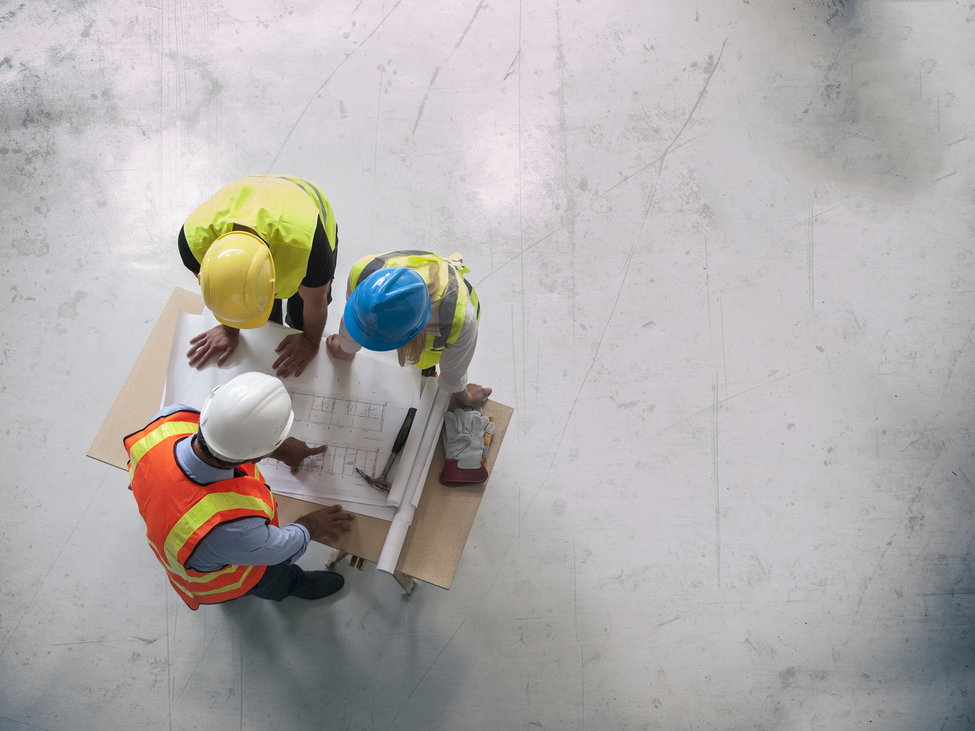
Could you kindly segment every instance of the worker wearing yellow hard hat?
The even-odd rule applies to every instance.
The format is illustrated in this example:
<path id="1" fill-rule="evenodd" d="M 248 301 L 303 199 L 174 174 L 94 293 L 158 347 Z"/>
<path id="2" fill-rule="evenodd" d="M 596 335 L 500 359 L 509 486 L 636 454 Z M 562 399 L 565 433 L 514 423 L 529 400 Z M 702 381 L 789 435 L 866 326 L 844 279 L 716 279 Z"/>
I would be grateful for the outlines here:
<path id="1" fill-rule="evenodd" d="M 330 204 L 318 186 L 304 179 L 285 175 L 251 175 L 226 185 L 189 215 L 178 236 L 179 251 L 184 265 L 198 277 L 205 304 L 220 324 L 190 340 L 189 363 L 199 369 L 213 357 L 221 366 L 237 347 L 240 329 L 259 328 L 269 320 L 303 331 L 284 338 L 276 349 L 277 355 L 273 365 L 279 378 L 300 374 L 318 352 L 326 322 L 337 255 L 338 230 Z"/>

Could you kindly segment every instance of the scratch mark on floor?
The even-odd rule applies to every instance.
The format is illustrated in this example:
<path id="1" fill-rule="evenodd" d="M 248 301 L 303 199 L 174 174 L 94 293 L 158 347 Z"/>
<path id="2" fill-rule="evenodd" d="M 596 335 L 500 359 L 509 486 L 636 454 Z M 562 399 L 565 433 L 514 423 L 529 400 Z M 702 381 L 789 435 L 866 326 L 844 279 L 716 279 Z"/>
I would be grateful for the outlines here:
<path id="1" fill-rule="evenodd" d="M 374 141 L 373 187 L 371 204 L 374 212 L 376 208 L 376 194 L 378 183 L 378 143 L 380 127 L 380 113 L 382 94 L 382 83 L 384 76 L 385 66 L 380 63 L 380 75 L 377 93 L 377 108 Z M 371 243 L 373 239 L 373 229 L 376 216 L 371 214 L 370 219 L 370 226 L 369 239 Z"/>
<path id="2" fill-rule="evenodd" d="M 522 91 L 522 75 L 520 71 L 520 56 L 523 26 L 522 15 L 523 10 L 521 1 L 519 3 L 518 49 L 517 54 L 519 71 L 517 79 L 517 130 L 518 200 L 519 258 L 520 272 L 521 314 L 522 336 L 521 362 L 522 368 L 522 389 L 526 389 L 527 373 L 526 366 L 525 349 L 527 322 L 527 312 L 525 296 L 524 246 L 523 181 L 523 158 Z M 523 390 L 519 403 L 519 393 L 516 389 L 515 393 L 516 405 L 524 406 L 527 401 L 527 390 Z M 519 422 L 525 427 L 527 412 L 519 415 Z M 528 410 L 523 408 L 523 412 Z"/>
<path id="3" fill-rule="evenodd" d="M 799 370 L 762 383 L 750 388 L 744 390 L 720 400 L 718 405 L 724 405 L 733 399 L 748 393 L 752 391 L 793 376 L 808 370 L 808 368 L 804 368 Z M 714 406 L 710 405 L 666 427 L 642 440 L 647 441 L 656 437 L 700 415 L 708 412 Z"/>
<path id="4" fill-rule="evenodd" d="M 537 246 L 544 242 L 569 225 L 568 217 L 563 223 L 528 246 L 523 248 L 520 252 L 499 265 L 479 280 L 472 283 L 476 288 L 492 276 Z M 587 212 L 594 204 L 607 196 L 611 192 L 620 187 L 658 163 L 661 158 L 658 157 L 622 179 L 597 197 L 573 216 L 573 220 Z M 675 151 L 695 140 L 697 138 L 692 138 L 671 150 Z M 519 169 L 520 171 L 520 148 L 519 150 Z M 521 183 L 519 171 L 519 185 Z"/>
<path id="5" fill-rule="evenodd" d="M 859 599 L 854 616 L 858 615 L 863 601 L 870 585 L 881 567 L 887 552 L 893 544 L 896 537 L 901 532 L 901 528 L 897 528 L 886 545 L 873 571 L 865 583 Z M 945 450 L 945 445 L 942 441 L 939 451 L 933 460 L 929 469 L 914 496 L 903 513 L 910 513 L 923 490 L 938 461 Z"/>
<path id="6" fill-rule="evenodd" d="M 576 547 L 576 543 L 573 539 L 573 593 L 574 615 L 574 619 L 575 635 L 578 642 L 579 638 L 578 621 L 578 585 L 577 570 Z"/>
<path id="7" fill-rule="evenodd" d="M 845 47 L 847 41 L 845 39 L 841 44 L 829 66 L 825 72 L 821 83 L 825 85 L 829 75 L 836 64 L 839 56 Z M 801 123 L 812 107 L 815 97 L 809 101 L 799 118 Z"/>
<path id="8" fill-rule="evenodd" d="M 712 78 L 719 66 L 728 39 L 726 38 L 722 44 L 718 57 L 706 79 L 696 101 L 685 120 L 682 126 L 660 157 L 657 177 L 654 182 L 649 195 L 640 229 L 641 234 L 647 220 L 655 193 L 657 182 L 661 174 L 666 157 L 677 142 L 690 122 L 701 103 L 707 90 Z"/>
<path id="9" fill-rule="evenodd" d="M 808 220 L 808 274 L 809 304 L 810 310 L 815 310 L 814 281 L 814 223 L 815 219 L 814 210 L 814 203 L 810 203 L 810 216 Z"/>
<path id="10" fill-rule="evenodd" d="M 948 144 L 946 147 L 949 147 L 969 139 L 967 135 L 954 142 Z"/>
<path id="11" fill-rule="evenodd" d="M 827 213 L 838 208 L 842 208 L 844 204 L 839 204 L 830 208 L 820 212 L 813 217 L 819 217 L 821 221 L 823 217 Z M 808 218 L 796 223 L 792 228 L 795 228 L 799 226 L 808 226 L 810 222 L 810 218 Z"/>
<path id="12" fill-rule="evenodd" d="M 713 444 L 714 478 L 715 519 L 716 535 L 717 577 L 717 589 L 721 590 L 721 548 L 720 515 L 719 470 L 719 459 L 718 438 L 719 434 L 718 417 L 719 404 L 718 393 L 718 378 L 716 374 L 713 387 Z"/>
<path id="13" fill-rule="evenodd" d="M 10 643 L 17 634 L 19 628 L 25 617 L 31 614 L 31 609 L 38 593 L 44 585 L 67 546 L 70 542 L 102 487 L 110 471 L 106 470 L 100 482 L 93 492 L 87 504 L 70 532 L 65 539 L 58 553 L 51 562 L 49 567 L 43 578 L 36 582 L 35 590 L 16 625 L 9 632 L 6 642 L 0 652 L 0 658 L 3 657 Z"/>
<path id="14" fill-rule="evenodd" d="M 502 81 L 506 80 L 512 74 L 517 70 L 517 64 L 520 58 L 520 51 L 515 53 L 516 55 L 509 67 Z"/>
<path id="15" fill-rule="evenodd" d="M 719 309 L 721 333 L 722 359 L 723 373 L 724 379 L 725 391 L 726 395 L 728 391 L 727 380 L 727 363 L 725 347 L 725 331 L 723 317 L 723 299 L 719 297 Z"/>
<path id="16" fill-rule="evenodd" d="M 273 169 L 298 125 L 316 98 L 347 60 L 363 47 L 366 43 L 384 24 L 390 16 L 401 4 L 402 0 L 398 0 L 390 10 L 367 36 L 352 51 L 348 52 L 322 84 L 316 89 L 294 123 L 289 130 L 277 153 L 265 172 L 269 173 Z"/>
<path id="17" fill-rule="evenodd" d="M 707 306 L 709 329 L 709 350 L 713 350 L 712 320 L 710 295 L 708 257 L 707 236 L 704 236 L 705 270 L 705 278 L 706 290 Z"/>
<path id="18" fill-rule="evenodd" d="M 973 326 L 965 340 L 965 344 L 954 353 L 950 368 L 947 376 L 945 380 L 945 388 L 943 392 L 946 392 L 949 385 L 950 384 L 954 369 L 961 355 L 964 351 L 966 345 L 972 342 L 972 337 L 975 332 L 975 326 Z"/>
<path id="19" fill-rule="evenodd" d="M 936 177 L 936 182 L 940 181 L 953 176 L 957 174 L 957 170 L 952 172 L 944 176 L 937 178 Z"/>
<path id="20" fill-rule="evenodd" d="M 449 62 L 453 54 L 462 44 L 484 4 L 484 0 L 481 0 L 474 12 L 472 17 L 452 49 L 444 63 L 435 68 L 432 76 L 420 105 L 411 136 L 415 135 L 431 90 L 434 86 L 440 70 L 445 64 Z"/>
<path id="21" fill-rule="evenodd" d="M 487 595 L 491 592 L 499 576 L 512 541 L 510 539 L 502 555 L 494 578 L 491 584 L 481 596 L 479 600 L 474 603 L 457 628 L 443 646 L 424 673 L 416 682 L 406 699 L 400 704 L 399 709 L 387 727 L 387 731 L 392 728 L 399 715 L 407 707 L 410 700 L 422 682 L 436 664 L 440 657 L 466 623 L 472 613 L 478 609 L 482 604 Z"/>
<path id="22" fill-rule="evenodd" d="M 207 643 L 196 663 L 193 669 L 188 675 L 184 684 L 177 695 L 175 692 L 174 680 L 171 676 L 171 664 L 169 655 L 168 638 L 169 633 L 167 631 L 167 671 L 168 685 L 172 690 L 170 698 L 169 711 L 163 724 L 168 724 L 172 729 L 172 720 L 173 710 L 176 706 L 195 675 L 214 640 L 219 633 L 220 625 L 218 625 L 210 639 Z M 168 615 L 169 603 L 167 598 L 167 627 L 168 625 Z M 239 693 L 241 704 L 242 704 L 243 693 Z M 240 711 L 242 724 L 242 705 Z"/>
<path id="23" fill-rule="evenodd" d="M 525 519 L 534 501 L 544 488 L 550 475 L 569 424 L 571 422 L 574 410 L 580 399 L 581 394 L 598 359 L 605 335 L 618 307 L 639 238 L 637 238 L 633 244 L 624 263 L 621 280 L 612 309 L 604 325 L 588 368 L 580 384 L 565 421 L 557 443 L 553 451 L 551 460 L 545 475 L 521 517 L 521 522 Z"/>

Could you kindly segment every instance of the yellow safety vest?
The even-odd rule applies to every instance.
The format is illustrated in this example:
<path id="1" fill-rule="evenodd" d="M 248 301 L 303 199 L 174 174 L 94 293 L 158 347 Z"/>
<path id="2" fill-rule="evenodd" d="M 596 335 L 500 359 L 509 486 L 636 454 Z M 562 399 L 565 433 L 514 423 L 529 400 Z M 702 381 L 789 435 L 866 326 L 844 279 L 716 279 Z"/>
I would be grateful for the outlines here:
<path id="1" fill-rule="evenodd" d="M 429 286 L 432 280 L 432 271 L 436 270 L 439 275 L 439 287 L 435 294 L 430 296 L 432 305 L 439 303 L 439 321 L 428 323 L 426 329 L 426 345 L 419 361 L 415 365 L 422 370 L 435 365 L 440 361 L 444 348 L 457 340 L 463 327 L 468 299 L 475 308 L 478 322 L 480 314 L 479 299 L 472 286 L 462 275 L 470 271 L 460 260 L 446 259 L 429 252 L 414 250 L 404 250 L 364 257 L 355 264 L 350 274 L 349 285 L 350 291 L 376 271 L 380 269 L 400 266 L 410 268 L 417 272 Z"/>
<path id="2" fill-rule="evenodd" d="M 275 298 L 286 299 L 294 295 L 306 275 L 309 257 L 318 220 L 322 220 L 330 247 L 334 253 L 336 242 L 336 223 L 329 202 L 317 185 L 301 178 L 281 175 L 252 175 L 226 185 L 193 212 L 184 224 L 184 231 L 189 248 L 196 260 L 201 263 L 210 245 L 220 236 L 233 230 L 233 224 L 244 225 L 256 231 L 269 247 L 275 268 Z"/>

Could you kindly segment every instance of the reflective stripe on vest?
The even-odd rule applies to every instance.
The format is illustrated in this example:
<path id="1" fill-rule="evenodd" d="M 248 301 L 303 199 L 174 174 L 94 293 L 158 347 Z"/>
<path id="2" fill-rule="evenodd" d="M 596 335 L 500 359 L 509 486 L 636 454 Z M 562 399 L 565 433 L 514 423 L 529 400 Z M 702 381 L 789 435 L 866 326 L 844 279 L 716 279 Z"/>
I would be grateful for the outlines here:
<path id="1" fill-rule="evenodd" d="M 355 264 L 350 274 L 350 290 L 380 269 L 398 266 L 408 267 L 417 272 L 427 284 L 431 283 L 431 267 L 437 267 L 439 275 L 439 285 L 435 294 L 431 296 L 439 305 L 438 322 L 434 325 L 435 331 L 431 333 L 429 323 L 426 329 L 426 344 L 420 359 L 415 365 L 423 370 L 439 363 L 444 347 L 457 341 L 463 327 L 468 300 L 475 307 L 477 322 L 480 315 L 479 299 L 472 286 L 462 275 L 470 270 L 460 262 L 442 258 L 429 252 L 417 250 L 400 250 L 363 258 Z"/>
<path id="2" fill-rule="evenodd" d="M 275 296 L 281 300 L 293 296 L 307 274 L 308 263 L 317 223 L 321 219 L 332 252 L 336 247 L 336 223 L 329 202 L 318 186 L 301 178 L 279 175 L 252 175 L 228 184 L 196 209 L 187 219 L 183 227 L 188 245 L 195 259 L 200 263 L 212 243 L 220 236 L 233 230 L 234 223 L 253 228 L 269 247 L 275 267 Z"/>
<path id="3" fill-rule="evenodd" d="M 139 461 L 150 449 L 170 437 L 197 433 L 198 424 L 194 422 L 177 421 L 179 422 L 165 422 L 141 438 L 129 448 L 129 467 L 130 483 L 133 478 Z"/>
<path id="4" fill-rule="evenodd" d="M 166 570 L 171 584 L 189 606 L 195 610 L 201 603 L 216 603 L 239 597 L 256 585 L 267 568 L 263 566 L 227 566 L 214 572 L 197 572 L 186 565 L 199 542 L 217 525 L 244 517 L 259 517 L 277 526 L 276 501 L 264 482 L 255 464 L 241 466 L 245 476 L 220 481 L 210 486 L 200 486 L 190 480 L 179 467 L 174 452 L 177 441 L 197 431 L 200 413 L 187 409 L 157 419 L 141 431 L 125 438 L 125 446 L 130 458 L 129 469 L 133 492 L 147 526 L 147 540 L 156 557 Z"/>

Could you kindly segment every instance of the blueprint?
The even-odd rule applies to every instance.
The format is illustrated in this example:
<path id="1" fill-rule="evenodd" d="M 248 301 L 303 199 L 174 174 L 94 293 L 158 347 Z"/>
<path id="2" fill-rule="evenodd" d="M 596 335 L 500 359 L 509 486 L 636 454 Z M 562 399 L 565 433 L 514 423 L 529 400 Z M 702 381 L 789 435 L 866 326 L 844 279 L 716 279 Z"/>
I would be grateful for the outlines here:
<path id="1" fill-rule="evenodd" d="M 332 361 L 324 347 L 298 379 L 293 376 L 281 380 L 291 395 L 295 419 L 290 435 L 314 446 L 327 445 L 325 453 L 305 459 L 297 476 L 283 463 L 268 459 L 259 463 L 260 470 L 275 493 L 327 505 L 338 503 L 355 512 L 392 521 L 396 507 L 387 505 L 388 494 L 366 484 L 355 472 L 356 467 L 373 476 L 383 469 L 409 407 L 419 407 L 421 383 L 419 372 L 415 367 L 400 368 L 395 354 L 361 350 L 351 362 Z M 213 315 L 206 311 L 201 315 L 178 314 L 162 405 L 179 403 L 199 409 L 214 386 L 226 383 L 241 373 L 256 371 L 272 374 L 276 347 L 291 330 L 270 323 L 261 328 L 241 331 L 238 348 L 220 368 L 212 362 L 198 370 L 189 366 L 186 357 L 190 339 L 216 325 Z M 395 461 L 390 474 L 409 473 L 413 466 Z"/>

